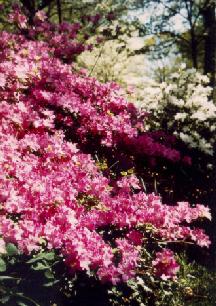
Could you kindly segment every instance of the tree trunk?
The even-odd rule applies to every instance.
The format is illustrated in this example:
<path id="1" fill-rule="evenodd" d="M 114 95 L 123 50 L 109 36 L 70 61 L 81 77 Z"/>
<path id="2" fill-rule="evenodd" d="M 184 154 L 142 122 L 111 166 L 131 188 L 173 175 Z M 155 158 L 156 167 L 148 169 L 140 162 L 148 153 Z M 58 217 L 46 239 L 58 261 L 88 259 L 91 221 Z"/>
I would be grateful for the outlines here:
<path id="1" fill-rule="evenodd" d="M 21 0 L 21 2 L 23 6 L 26 10 L 28 14 L 29 20 L 29 24 L 33 24 L 33 19 L 35 15 L 36 11 L 35 2 L 34 0 Z"/>
<path id="2" fill-rule="evenodd" d="M 215 12 L 216 8 L 216 4 L 212 1 L 202 10 L 202 14 L 204 27 L 205 31 L 205 45 L 204 52 L 205 50 L 204 61 L 204 73 L 209 74 L 210 78 L 210 84 L 213 88 L 213 92 L 212 97 L 215 104 L 216 104 L 216 14 Z M 211 248 L 211 259 L 212 257 L 211 264 L 212 268 L 216 271 L 216 142 L 214 145 L 214 152 L 212 160 L 213 170 L 212 168 L 211 183 L 210 181 L 212 191 L 209 195 L 207 201 L 208 199 L 208 204 L 211 210 L 212 215 L 211 234 L 212 243 Z"/>
<path id="3" fill-rule="evenodd" d="M 57 2 L 57 10 L 58 14 L 59 24 L 63 23 L 62 22 L 62 13 L 61 4 L 61 0 L 57 0 L 56 4 Z"/>
<path id="4" fill-rule="evenodd" d="M 197 60 L 198 54 L 197 43 L 194 29 L 192 26 L 191 33 L 191 55 L 192 59 L 193 67 L 197 69 L 198 68 L 198 64 Z"/>
<path id="5" fill-rule="evenodd" d="M 33 20 L 35 15 L 38 10 L 42 10 L 51 4 L 54 0 L 45 0 L 41 1 L 39 5 L 37 7 L 35 0 L 20 0 L 20 1 L 27 12 L 27 13 L 29 20 L 29 24 L 31 25 L 33 24 Z M 60 0 L 57 0 L 57 4 L 59 2 L 60 7 L 61 9 L 61 5 Z"/>
<path id="6" fill-rule="evenodd" d="M 216 271 L 216 141 L 214 145 L 213 165 L 213 171 L 211 180 L 212 182 L 212 196 L 209 202 L 209 205 L 211 209 L 212 217 L 212 232 L 211 230 L 212 236 L 212 247 L 211 245 L 212 253 L 212 263 L 214 271 Z"/>
<path id="7" fill-rule="evenodd" d="M 204 73 L 208 75 L 209 73 L 211 86 L 214 88 L 216 84 L 216 16 L 215 12 L 216 8 L 216 4 L 212 2 L 212 3 L 206 6 L 202 11 L 203 21 L 205 32 L 205 48 L 204 69 Z"/>

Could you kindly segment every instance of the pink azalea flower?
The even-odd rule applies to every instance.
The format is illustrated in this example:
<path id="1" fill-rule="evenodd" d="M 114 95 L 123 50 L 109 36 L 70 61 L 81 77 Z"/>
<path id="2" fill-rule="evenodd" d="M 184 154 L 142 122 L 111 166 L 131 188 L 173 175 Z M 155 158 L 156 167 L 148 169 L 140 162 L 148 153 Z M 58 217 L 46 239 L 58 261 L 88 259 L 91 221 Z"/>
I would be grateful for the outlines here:
<path id="1" fill-rule="evenodd" d="M 170 278 L 173 279 L 176 277 L 177 272 L 178 272 L 180 267 L 178 263 L 176 261 L 174 257 L 174 255 L 172 251 L 167 249 L 163 249 L 161 252 L 157 252 L 156 254 L 156 258 L 152 263 L 155 270 L 155 274 L 165 280 L 170 279 Z"/>

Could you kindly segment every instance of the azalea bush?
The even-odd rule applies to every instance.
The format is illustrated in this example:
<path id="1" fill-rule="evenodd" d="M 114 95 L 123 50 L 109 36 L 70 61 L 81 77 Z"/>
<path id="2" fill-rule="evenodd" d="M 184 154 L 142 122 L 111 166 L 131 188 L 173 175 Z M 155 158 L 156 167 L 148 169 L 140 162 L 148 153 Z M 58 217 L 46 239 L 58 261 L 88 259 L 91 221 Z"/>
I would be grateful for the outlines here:
<path id="1" fill-rule="evenodd" d="M 176 279 L 180 266 L 173 245 L 191 243 L 208 249 L 210 242 L 209 238 L 201 228 L 194 227 L 194 221 L 205 218 L 211 219 L 209 209 L 201 204 L 191 205 L 186 202 L 179 202 L 174 206 L 163 204 L 160 196 L 153 193 L 148 194 L 143 190 L 142 179 L 136 175 L 136 171 L 131 169 L 131 164 L 136 166 L 137 156 L 144 158 L 160 158 L 174 162 L 185 163 L 185 156 L 168 144 L 160 142 L 145 131 L 144 119 L 145 113 L 126 101 L 119 87 L 113 83 L 103 84 L 81 72 L 75 72 L 71 63 L 76 55 L 86 48 L 85 44 L 80 48 L 79 37 L 77 33 L 78 25 L 63 24 L 56 26 L 47 21 L 42 11 L 37 13 L 33 27 L 28 26 L 26 18 L 17 6 L 10 16 L 10 20 L 18 24 L 18 32 L 14 34 L 6 32 L 0 32 L 1 51 L 0 74 L 0 162 L 1 166 L 0 207 L 0 252 L 1 290 L 5 298 L 1 303 L 16 299 L 23 303 L 23 299 L 33 304 L 31 297 L 26 297 L 16 289 L 24 290 L 22 276 L 28 279 L 29 269 L 44 274 L 46 279 L 51 280 L 48 284 L 59 290 L 65 287 L 63 279 L 58 277 L 59 266 L 68 280 L 81 277 L 105 286 L 114 286 L 134 280 L 139 275 L 147 274 L 163 281 Z M 113 162 L 121 164 L 124 156 L 126 171 L 115 171 Z M 13 290 L 6 285 L 8 280 L 17 282 Z M 57 282 L 64 285 L 55 287 Z M 52 40 L 47 40 L 52 33 Z"/>
<path id="2" fill-rule="evenodd" d="M 196 264 L 195 262 L 189 263 L 184 254 L 182 254 L 178 259 L 181 265 L 179 272 L 177 281 L 168 280 L 166 281 L 160 281 L 153 276 L 147 273 L 143 276 L 137 276 L 135 279 L 128 282 L 127 286 L 123 285 L 112 288 L 109 292 L 109 297 L 112 302 L 112 305 L 156 305 L 181 306 L 188 305 L 193 306 L 198 305 L 213 306 L 215 302 L 215 285 L 216 275 L 212 271 L 211 273 L 205 268 Z"/>
<path id="3" fill-rule="evenodd" d="M 215 141 L 215 134 L 216 126 L 215 122 L 216 116 L 216 107 L 211 99 L 212 89 L 209 85 L 209 78 L 194 69 L 187 69 L 183 63 L 177 72 L 170 74 L 169 79 L 167 82 L 160 83 L 154 82 L 139 91 L 139 98 L 138 106 L 142 107 L 150 113 L 148 125 L 148 129 L 161 129 L 175 135 L 179 138 L 191 148 L 196 149 L 208 155 L 213 155 L 213 145 Z"/>

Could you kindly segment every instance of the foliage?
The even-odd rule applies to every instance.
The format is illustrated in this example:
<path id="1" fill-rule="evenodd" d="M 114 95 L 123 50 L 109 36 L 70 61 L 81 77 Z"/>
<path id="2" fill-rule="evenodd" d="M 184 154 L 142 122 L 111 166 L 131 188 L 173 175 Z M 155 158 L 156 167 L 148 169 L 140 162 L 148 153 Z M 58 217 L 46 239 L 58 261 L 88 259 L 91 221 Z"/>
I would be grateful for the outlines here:
<path id="1" fill-rule="evenodd" d="M 125 49 L 123 45 L 115 41 L 111 40 L 103 43 L 103 45 L 96 48 L 90 52 L 85 52 L 81 54 L 78 58 L 78 68 L 86 68 L 89 72 L 89 74 L 95 77 L 102 82 L 110 82 L 108 81 L 118 82 L 118 84 L 122 83 L 125 72 L 127 68 L 128 62 L 128 53 Z"/>
<path id="2" fill-rule="evenodd" d="M 0 162 L 1 166 L 0 207 L 0 267 L 3 284 L 1 290 L 6 303 L 11 299 L 20 305 L 39 303 L 24 295 L 26 283 L 25 277 L 33 270 L 31 282 L 35 283 L 33 275 L 43 281 L 37 285 L 53 286 L 58 291 L 63 276 L 68 275 L 72 279 L 78 277 L 77 286 L 81 286 L 80 277 L 105 286 L 111 286 L 129 282 L 141 273 L 160 279 L 174 280 L 180 267 L 174 252 L 167 246 L 171 244 L 196 244 L 201 247 L 209 247 L 210 240 L 203 230 L 194 226 L 194 221 L 205 218 L 211 219 L 209 209 L 201 204 L 191 206 L 186 202 L 179 202 L 172 206 L 163 204 L 160 195 L 145 193 L 136 174 L 127 167 L 125 171 L 101 171 L 106 167 L 106 159 L 112 169 L 110 162 L 120 163 L 123 155 L 132 163 L 136 163 L 137 156 L 159 157 L 173 162 L 185 160 L 185 156 L 165 143 L 161 143 L 145 132 L 143 120 L 144 113 L 125 100 L 119 87 L 114 83 L 103 84 L 81 72 L 75 72 L 71 64 L 75 55 L 81 53 L 87 45 L 76 40 L 79 25 L 65 23 L 57 26 L 46 20 L 45 14 L 40 10 L 33 18 L 34 26 L 30 28 L 20 8 L 16 6 L 8 18 L 17 25 L 17 34 L 1 32 L 0 93 L 1 100 L 0 117 Z M 10 279 L 15 274 L 24 276 L 19 279 Z M 56 271 L 61 268 L 60 279 Z M 8 286 L 7 281 L 14 283 Z M 51 34 L 53 39 L 47 40 Z"/>
<path id="3" fill-rule="evenodd" d="M 150 273 L 140 273 L 133 279 L 125 283 L 121 283 L 115 286 L 108 284 L 102 284 L 92 276 L 89 276 L 80 271 L 74 276 L 70 274 L 66 268 L 61 256 L 53 251 L 49 252 L 43 251 L 32 256 L 21 255 L 13 244 L 10 244 L 7 249 L 13 248 L 13 254 L 10 250 L 4 257 L 6 264 L 7 270 L 0 273 L 0 279 L 1 305 L 33 305 L 48 306 L 54 304 L 60 306 L 74 305 L 97 306 L 112 306 L 119 305 L 123 306 L 162 305 L 166 304 L 170 306 L 179 305 L 207 305 L 214 305 L 215 297 L 215 275 L 204 268 L 194 263 L 189 263 L 184 255 L 177 257 L 181 267 L 177 280 L 163 280 L 156 277 Z M 148 254 L 149 258 L 152 254 Z"/>
<path id="4" fill-rule="evenodd" d="M 150 113 L 149 120 L 149 129 L 159 129 L 164 130 L 171 134 L 175 135 L 192 148 L 196 148 L 207 154 L 213 154 L 213 145 L 215 141 L 215 132 L 216 126 L 215 122 L 216 116 L 216 108 L 212 100 L 210 98 L 212 89 L 209 85 L 208 87 L 209 81 L 208 77 L 201 74 L 194 69 L 185 69 L 184 65 L 176 72 L 170 75 L 168 82 L 154 83 L 140 91 L 139 97 L 140 99 L 139 105 Z"/>
<path id="5" fill-rule="evenodd" d="M 191 306 L 200 305 L 213 306 L 215 303 L 215 273 L 209 271 L 205 268 L 195 263 L 189 263 L 185 255 L 181 254 L 178 258 L 178 260 L 181 264 L 181 268 L 178 277 L 178 281 L 173 281 L 169 280 L 159 281 L 151 275 L 147 274 L 138 276 L 133 280 L 127 283 L 127 288 L 122 286 L 114 287 L 109 293 L 112 306 L 113 305 L 122 305 L 120 306 L 131 305 L 135 306 L 152 305 L 183 306 L 187 305 Z"/>
<path id="6" fill-rule="evenodd" d="M 145 35 L 148 34 L 156 36 L 155 44 L 151 51 L 156 51 L 158 58 L 163 54 L 168 55 L 174 43 L 184 56 L 186 60 L 189 59 L 192 67 L 197 68 L 201 66 L 203 69 L 204 63 L 204 55 L 205 51 L 203 47 L 203 43 L 208 30 L 204 21 L 203 16 L 204 11 L 208 8 L 214 7 L 214 1 L 210 0 L 193 1 L 185 0 L 181 1 L 169 0 L 142 0 L 137 2 L 137 7 L 139 7 L 142 12 L 147 9 L 152 13 L 144 20 L 142 28 Z"/>

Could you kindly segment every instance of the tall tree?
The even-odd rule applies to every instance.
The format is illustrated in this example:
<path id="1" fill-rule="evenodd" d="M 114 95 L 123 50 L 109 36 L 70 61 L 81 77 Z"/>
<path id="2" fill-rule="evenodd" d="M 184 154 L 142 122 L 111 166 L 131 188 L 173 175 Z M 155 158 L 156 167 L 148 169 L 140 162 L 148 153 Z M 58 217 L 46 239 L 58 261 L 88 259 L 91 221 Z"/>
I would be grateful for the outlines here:
<path id="1" fill-rule="evenodd" d="M 209 73 L 211 76 L 212 87 L 215 80 L 215 50 L 216 46 L 215 39 L 216 32 L 215 27 L 215 0 L 146 0 L 138 0 L 137 7 L 146 11 L 152 9 L 155 15 L 150 17 L 148 22 L 143 25 L 144 29 L 144 33 L 152 34 L 158 37 L 156 48 L 154 48 L 159 52 L 169 51 L 172 44 L 176 45 L 179 50 L 183 52 L 186 57 L 190 59 L 192 67 L 201 68 L 205 73 Z M 178 23 L 178 28 L 175 24 Z"/>
<path id="2" fill-rule="evenodd" d="M 201 13 L 203 17 L 203 21 L 205 32 L 205 56 L 204 67 L 204 71 L 206 74 L 210 73 L 210 79 L 212 87 L 214 88 L 216 84 L 216 12 L 216 3 L 212 1 L 208 3 L 202 8 Z"/>

